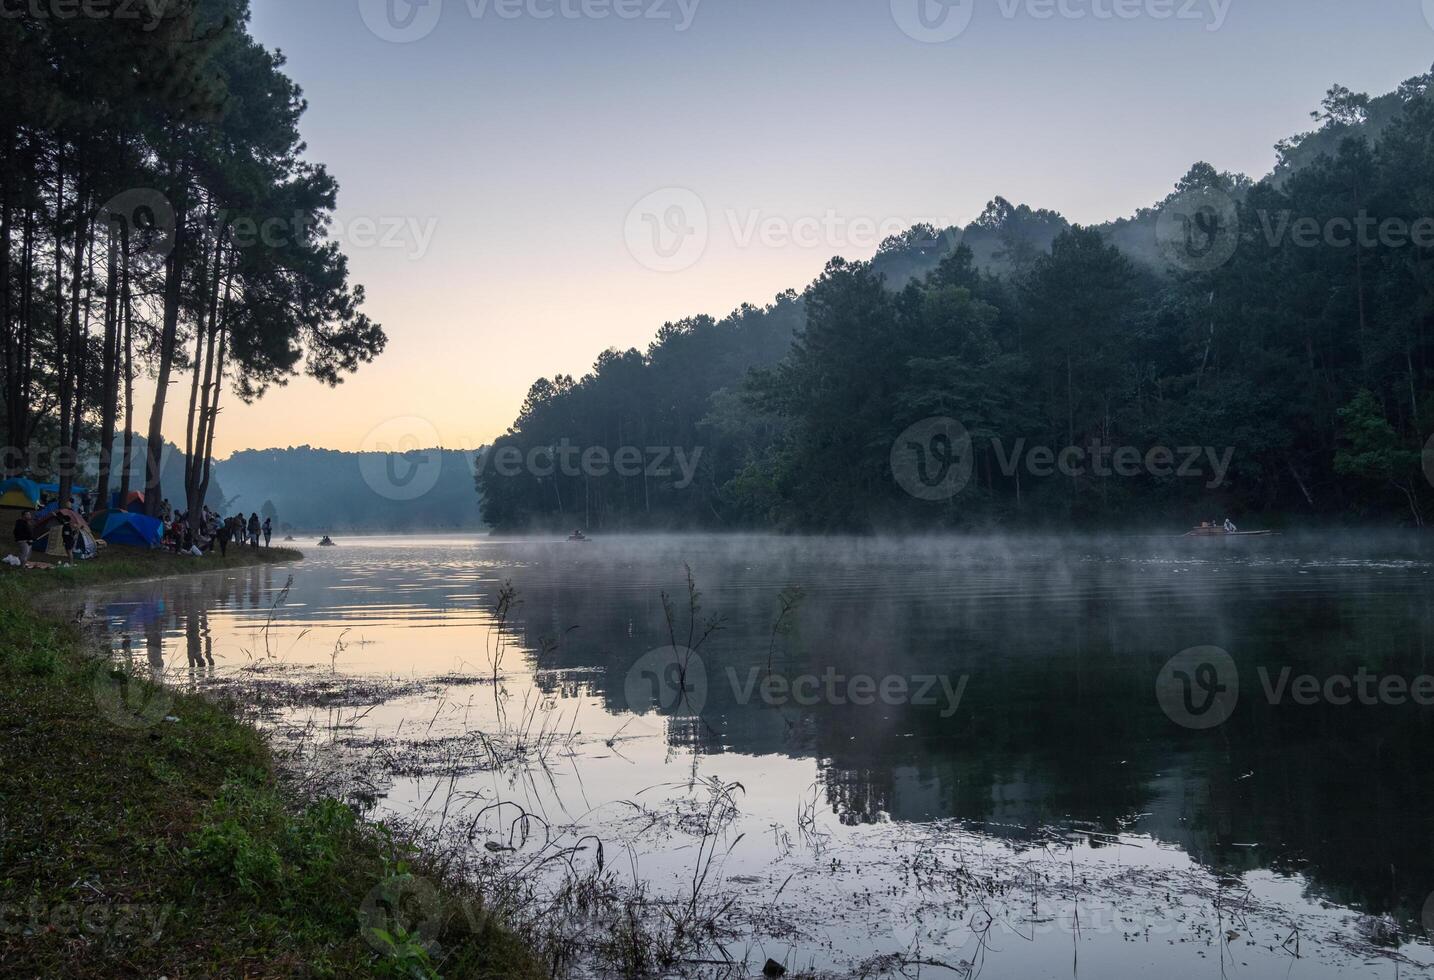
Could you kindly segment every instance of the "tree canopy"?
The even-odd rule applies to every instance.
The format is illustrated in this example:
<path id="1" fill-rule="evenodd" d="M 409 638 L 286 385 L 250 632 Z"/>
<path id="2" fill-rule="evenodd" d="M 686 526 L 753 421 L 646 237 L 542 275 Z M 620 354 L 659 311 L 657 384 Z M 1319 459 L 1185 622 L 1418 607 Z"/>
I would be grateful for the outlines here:
<path id="1" fill-rule="evenodd" d="M 1431 487 L 1421 470 L 1423 440 L 1434 428 L 1430 327 L 1434 318 L 1434 102 L 1427 73 L 1376 99 L 1334 87 L 1314 116 L 1319 128 L 1278 145 L 1279 167 L 1259 182 L 1197 162 L 1158 205 L 1101 227 L 1074 227 L 1057 213 L 995 199 L 970 228 L 941 230 L 919 226 L 886 242 L 869 262 L 834 258 L 804 291 L 783 293 L 767 308 L 744 307 L 722 320 L 701 316 L 664 326 L 647 351 L 605 352 L 586 376 L 539 380 L 493 454 L 506 446 L 522 464 L 504 472 L 494 454 L 478 462 L 487 520 L 499 528 L 677 526 L 837 529 L 1038 524 L 1175 525 L 1228 515 L 1265 521 L 1370 519 L 1421 524 Z M 969 437 L 969 480 L 944 500 L 921 499 L 904 490 L 892 469 L 892 450 L 908 427 L 934 418 L 955 419 Z M 623 446 L 685 448 L 700 459 L 693 474 L 582 466 L 579 449 L 613 459 Z M 1083 466 L 1033 465 L 1072 448 Z M 1176 255 L 1194 237 L 1204 250 Z"/>
<path id="2" fill-rule="evenodd" d="M 323 166 L 307 159 L 298 126 L 306 105 L 301 90 L 285 75 L 283 55 L 266 50 L 249 35 L 247 0 L 177 0 L 161 5 L 113 5 L 104 17 L 54 17 L 37 8 L 16 9 L 0 20 L 0 70 L 7 92 L 25 94 L 0 101 L 0 295 L 7 472 L 55 473 L 65 494 L 74 474 L 51 447 L 68 448 L 76 457 L 83 442 L 99 448 L 99 489 L 159 488 L 159 452 L 146 453 L 145 473 L 112 472 L 112 434 L 135 432 L 133 382 L 138 372 L 151 372 L 158 390 L 146 420 L 147 446 L 161 447 L 174 372 L 188 370 L 185 492 L 191 509 L 206 497 L 222 391 L 248 401 L 302 372 L 331 386 L 384 349 L 385 333 L 362 312 L 363 289 L 350 283 L 346 258 L 326 234 L 338 187 Z"/>

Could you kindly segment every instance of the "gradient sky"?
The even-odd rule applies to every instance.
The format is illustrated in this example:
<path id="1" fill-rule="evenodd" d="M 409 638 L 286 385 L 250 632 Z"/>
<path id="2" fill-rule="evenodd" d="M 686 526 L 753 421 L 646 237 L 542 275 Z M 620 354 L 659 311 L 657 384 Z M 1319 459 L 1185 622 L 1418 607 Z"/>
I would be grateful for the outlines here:
<path id="1" fill-rule="evenodd" d="M 536 377 L 584 372 L 606 346 L 643 348 L 663 321 L 697 313 L 719 315 L 809 282 L 832 254 L 865 259 L 876 249 L 872 226 L 969 223 L 996 194 L 1089 223 L 1126 215 L 1161 198 L 1196 159 L 1259 177 L 1272 167 L 1274 141 L 1310 127 L 1309 114 L 1331 83 L 1380 94 L 1434 62 L 1434 0 L 1162 0 L 1062 0 L 1073 18 L 1038 0 L 968 0 L 969 27 L 939 44 L 908 37 L 917 0 L 700 0 L 686 31 L 677 0 L 501 0 L 520 16 L 500 17 L 497 0 L 444 0 L 432 33 L 406 44 L 383 40 L 365 20 L 387 31 L 383 0 L 253 0 L 253 31 L 263 44 L 281 49 L 311 104 L 302 126 L 311 153 L 340 180 L 339 221 L 359 231 L 345 239 L 354 278 L 368 289 L 367 310 L 390 334 L 388 352 L 334 391 L 302 378 L 246 407 L 229 398 L 217 432 L 216 451 L 304 444 L 350 450 L 412 439 L 470 449 L 503 432 Z M 675 206 L 699 200 L 709 222 L 703 253 L 678 252 L 679 271 L 655 271 L 649 228 L 632 208 L 647 199 L 665 222 Z M 636 19 L 583 17 L 616 2 L 645 15 Z M 383 235 L 397 225 L 396 248 L 363 240 L 365 218 Z M 174 403 L 166 430 L 182 438 L 182 405 Z M 769 221 L 778 238 L 747 237 L 755 221 Z M 1104 17 L 1115 5 L 1137 16 Z"/>

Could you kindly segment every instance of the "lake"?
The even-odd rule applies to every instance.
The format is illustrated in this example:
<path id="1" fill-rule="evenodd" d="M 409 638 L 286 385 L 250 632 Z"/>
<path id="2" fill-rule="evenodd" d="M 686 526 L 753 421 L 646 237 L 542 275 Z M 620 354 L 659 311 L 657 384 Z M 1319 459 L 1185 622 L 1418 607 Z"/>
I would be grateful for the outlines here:
<path id="1" fill-rule="evenodd" d="M 724 960 L 830 974 L 1053 977 L 1421 975 L 1434 963 L 1424 924 L 1434 925 L 1434 791 L 1427 764 L 1434 739 L 1434 553 L 1409 539 L 1362 536 L 1197 541 L 1130 537 L 838 539 L 675 535 L 567 540 L 421 537 L 348 538 L 295 564 L 117 587 L 87 597 L 88 613 L 106 625 L 115 657 L 171 684 L 234 699 L 310 779 L 470 855 L 474 872 L 514 888 L 538 907 L 602 864 L 610 886 L 705 925 L 704 943 L 684 968 L 718 973 Z M 164 703 L 115 710 L 120 724 L 166 724 Z"/>

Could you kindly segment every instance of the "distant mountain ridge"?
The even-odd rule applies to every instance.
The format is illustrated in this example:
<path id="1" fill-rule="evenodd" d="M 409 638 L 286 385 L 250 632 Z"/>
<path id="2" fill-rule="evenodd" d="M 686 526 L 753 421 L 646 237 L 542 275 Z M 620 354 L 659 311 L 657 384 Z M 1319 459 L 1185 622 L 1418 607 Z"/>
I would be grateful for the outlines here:
<path id="1" fill-rule="evenodd" d="M 225 511 L 260 512 L 266 503 L 273 504 L 277 527 L 308 531 L 411 531 L 428 530 L 485 531 L 473 476 L 476 451 L 429 448 L 397 453 L 339 451 L 305 446 L 243 450 L 215 463 L 215 473 L 227 496 L 221 505 Z"/>
<path id="2" fill-rule="evenodd" d="M 221 513 L 260 513 L 266 503 L 273 504 L 277 526 L 304 531 L 334 531 L 483 530 L 473 472 L 476 452 L 437 448 L 413 450 L 405 453 L 349 452 L 305 446 L 241 451 L 214 463 L 206 504 Z M 166 440 L 161 451 L 162 496 L 177 510 L 184 509 L 184 453 Z M 131 489 L 143 490 L 146 440 L 136 433 L 131 458 Z M 121 435 L 114 443 L 112 489 L 118 491 L 124 440 Z M 93 488 L 98 459 L 88 458 L 79 483 Z"/>

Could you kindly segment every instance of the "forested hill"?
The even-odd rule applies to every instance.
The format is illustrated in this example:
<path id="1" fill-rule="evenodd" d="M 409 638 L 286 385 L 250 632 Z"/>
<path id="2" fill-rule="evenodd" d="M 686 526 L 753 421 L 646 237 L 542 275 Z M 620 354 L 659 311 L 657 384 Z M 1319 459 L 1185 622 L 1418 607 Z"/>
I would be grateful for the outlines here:
<path id="1" fill-rule="evenodd" d="M 123 435 L 117 436 L 113 444 L 111 459 L 113 471 L 111 494 L 116 494 L 124 485 L 130 490 L 143 491 L 147 464 L 147 441 L 143 435 L 136 433 L 131 438 L 130 452 L 126 455 Z M 186 498 L 185 477 L 185 456 L 178 447 L 166 440 L 162 444 L 159 460 L 161 479 L 161 499 L 168 499 L 174 509 L 184 511 Z M 87 446 L 90 451 L 86 455 L 76 483 L 97 492 L 98 453 Z M 224 499 L 225 493 L 222 482 L 210 476 L 207 499 L 213 506 Z M 124 481 L 123 476 L 127 470 L 129 477 L 128 485 Z M 107 502 L 96 501 L 96 507 L 106 506 Z"/>
<path id="2" fill-rule="evenodd" d="M 346 452 L 304 446 L 238 452 L 216 464 L 216 476 L 228 496 L 222 505 L 226 511 L 262 512 L 271 504 L 278 528 L 313 532 L 482 530 L 479 503 L 474 494 L 473 454 L 454 450 L 422 449 L 404 453 Z M 211 497 L 212 506 L 221 505 Z"/>
<path id="3" fill-rule="evenodd" d="M 1277 169 L 1257 182 L 1197 162 L 1164 201 L 1125 220 L 1090 229 L 1068 224 L 1060 215 L 995 199 L 974 225 L 958 234 L 921 227 L 887 241 L 870 262 L 833 259 L 810 286 L 719 320 L 703 315 L 664 325 L 646 351 L 606 351 L 583 378 L 561 376 L 537 381 L 490 459 L 519 465 L 481 467 L 486 519 L 499 528 L 658 526 L 868 528 L 1032 524 L 1113 524 L 1177 529 L 1226 514 L 1244 522 L 1374 521 L 1419 524 L 1434 497 L 1421 452 L 1434 421 L 1434 76 L 1427 73 L 1376 99 L 1334 87 L 1314 115 L 1318 128 L 1279 144 Z"/>
<path id="4" fill-rule="evenodd" d="M 886 277 L 888 285 L 898 289 L 912 279 L 927 275 L 961 243 L 968 245 L 979 270 L 1006 275 L 1020 268 L 1032 255 L 1049 251 L 1056 237 L 1072 226 L 1059 212 L 1012 203 L 997 196 L 976 221 L 964 228 L 937 229 L 920 225 L 886 243 L 873 260 L 873 268 Z M 1425 76 L 1418 76 L 1391 93 L 1373 98 L 1338 85 L 1331 88 L 1312 117 L 1319 127 L 1281 141 L 1275 148 L 1278 162 L 1265 181 L 1278 186 L 1324 156 L 1336 156 L 1343 141 L 1352 138 L 1375 144 L 1387 127 L 1402 115 L 1407 100 L 1430 97 Z M 1196 165 L 1166 199 L 1127 217 L 1092 226 L 1133 261 L 1163 273 L 1169 265 L 1157 242 L 1156 222 L 1162 208 L 1186 188 L 1218 181 L 1238 199 L 1255 183 L 1243 174 L 1217 174 L 1207 165 Z"/>

